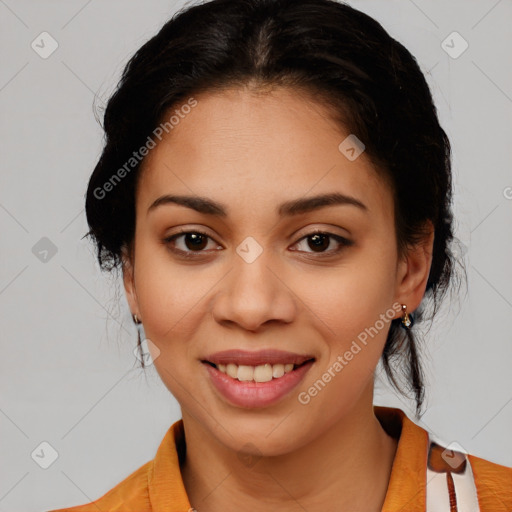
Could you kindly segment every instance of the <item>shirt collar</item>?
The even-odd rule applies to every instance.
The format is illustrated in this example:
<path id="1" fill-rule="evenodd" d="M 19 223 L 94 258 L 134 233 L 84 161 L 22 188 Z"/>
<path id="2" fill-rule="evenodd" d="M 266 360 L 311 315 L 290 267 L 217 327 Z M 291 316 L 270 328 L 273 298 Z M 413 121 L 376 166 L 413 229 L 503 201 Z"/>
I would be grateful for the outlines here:
<path id="1" fill-rule="evenodd" d="M 426 508 L 426 472 L 429 436 L 427 431 L 409 419 L 403 411 L 397 408 L 374 406 L 375 414 L 383 427 L 391 436 L 399 439 L 384 503 L 381 512 L 394 512 L 404 510 L 408 512 L 424 512 Z"/>
<path id="2" fill-rule="evenodd" d="M 153 470 L 148 479 L 149 496 L 153 512 L 186 512 L 192 508 L 189 502 L 180 469 L 179 460 L 179 454 L 182 450 L 184 439 L 183 420 L 179 419 L 168 430 L 161 443 L 154 459 Z"/>
<path id="3" fill-rule="evenodd" d="M 399 510 L 407 510 L 407 512 L 424 512 L 426 500 L 426 473 L 428 442 L 428 432 L 410 420 L 401 409 L 374 405 L 375 415 L 389 435 L 399 439 L 382 512 L 395 512 Z M 169 428 L 158 449 L 150 472 L 148 485 L 150 502 L 154 512 L 188 512 L 191 508 L 180 470 L 179 457 L 184 441 L 183 419 L 179 419 Z"/>

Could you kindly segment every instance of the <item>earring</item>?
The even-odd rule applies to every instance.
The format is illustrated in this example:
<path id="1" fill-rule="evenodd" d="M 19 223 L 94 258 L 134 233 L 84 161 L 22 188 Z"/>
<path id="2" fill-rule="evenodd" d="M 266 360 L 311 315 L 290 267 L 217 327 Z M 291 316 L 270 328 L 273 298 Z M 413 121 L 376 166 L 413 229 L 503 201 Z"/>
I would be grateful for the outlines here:
<path id="1" fill-rule="evenodd" d="M 141 329 L 140 325 L 143 323 L 138 319 L 137 314 L 133 314 L 132 317 L 133 322 L 136 324 L 137 332 L 137 348 L 139 356 L 138 357 L 140 361 L 143 368 L 144 368 L 144 356 L 142 348 Z"/>
<path id="2" fill-rule="evenodd" d="M 413 324 L 413 318 L 412 314 L 408 314 L 407 311 L 407 306 L 404 304 L 402 304 L 402 313 L 401 324 L 403 328 L 407 330 L 411 328 Z"/>

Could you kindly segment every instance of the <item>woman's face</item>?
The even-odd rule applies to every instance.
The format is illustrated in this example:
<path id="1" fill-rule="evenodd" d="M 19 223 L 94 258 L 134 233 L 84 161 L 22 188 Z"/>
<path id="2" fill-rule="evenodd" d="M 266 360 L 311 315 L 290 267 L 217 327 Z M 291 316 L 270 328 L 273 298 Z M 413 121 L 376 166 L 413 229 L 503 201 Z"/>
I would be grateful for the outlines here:
<path id="1" fill-rule="evenodd" d="M 305 445 L 360 407 L 372 407 L 373 373 L 383 349 L 392 318 L 400 317 L 399 304 L 404 302 L 412 312 L 423 297 L 426 275 L 413 273 L 406 261 L 398 261 L 391 191 L 378 176 L 364 153 L 354 159 L 361 147 L 342 142 L 350 135 L 330 120 L 323 108 L 284 88 L 260 96 L 238 89 L 195 97 L 197 104 L 179 117 L 179 121 L 147 155 L 136 198 L 136 225 L 133 274 L 129 265 L 123 271 L 129 306 L 142 320 L 150 348 L 154 343 L 155 366 L 163 381 L 181 405 L 183 418 L 235 450 L 250 442 L 263 454 L 278 455 Z M 223 360 L 226 365 L 232 360 L 251 368 L 234 368 L 236 380 L 208 363 L 220 351 L 239 350 L 251 353 L 276 349 L 314 360 L 282 376 L 279 362 L 294 361 L 291 354 L 279 360 L 271 353 L 260 355 L 260 360 L 242 360 L 237 353 Z M 161 198 L 165 195 L 205 198 L 196 208 Z M 336 194 L 352 198 L 346 201 L 312 201 L 314 197 Z"/>

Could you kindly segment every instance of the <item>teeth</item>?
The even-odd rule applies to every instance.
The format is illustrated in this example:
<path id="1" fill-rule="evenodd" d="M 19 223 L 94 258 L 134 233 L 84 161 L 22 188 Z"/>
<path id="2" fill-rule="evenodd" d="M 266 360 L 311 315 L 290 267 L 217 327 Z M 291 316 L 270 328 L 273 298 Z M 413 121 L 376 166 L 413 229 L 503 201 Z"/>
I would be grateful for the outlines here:
<path id="1" fill-rule="evenodd" d="M 283 376 L 285 372 L 285 368 L 283 364 L 277 364 L 272 366 L 272 374 L 273 378 L 278 378 Z"/>
<path id="2" fill-rule="evenodd" d="M 253 367 L 247 367 L 252 371 L 253 375 L 253 380 L 256 382 L 267 382 L 273 380 L 273 367 L 269 364 L 257 366 L 252 370 Z M 239 375 L 240 373 L 240 367 L 239 368 Z"/>
<path id="3" fill-rule="evenodd" d="M 237 377 L 238 370 L 238 366 L 234 364 L 228 364 L 226 369 L 226 373 L 231 377 L 236 379 Z"/>
<path id="4" fill-rule="evenodd" d="M 293 363 L 285 364 L 276 364 L 272 365 L 268 363 L 256 366 L 242 365 L 231 364 L 220 364 L 216 365 L 217 369 L 231 377 L 240 381 L 268 382 L 275 378 L 281 378 L 284 374 L 293 370 L 295 365 Z"/>
<path id="5" fill-rule="evenodd" d="M 254 367 L 242 365 L 240 365 L 239 367 L 238 365 L 238 370 L 237 377 L 239 381 L 247 381 L 254 380 L 253 377 L 255 372 L 254 371 Z"/>

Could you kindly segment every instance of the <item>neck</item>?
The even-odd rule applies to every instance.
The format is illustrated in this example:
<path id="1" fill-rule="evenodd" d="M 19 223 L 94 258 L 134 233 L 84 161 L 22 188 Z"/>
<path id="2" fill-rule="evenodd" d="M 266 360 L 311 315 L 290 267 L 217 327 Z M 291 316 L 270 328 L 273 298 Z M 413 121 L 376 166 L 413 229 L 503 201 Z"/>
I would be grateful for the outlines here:
<path id="1" fill-rule="evenodd" d="M 398 441 L 387 434 L 374 414 L 372 385 L 370 400 L 362 400 L 337 422 L 310 443 L 293 452 L 281 455 L 256 458 L 250 463 L 243 461 L 232 450 L 211 438 L 193 418 L 183 413 L 187 447 L 186 457 L 181 468 L 183 479 L 191 505 L 199 512 L 216 512 L 225 511 L 227 502 L 233 510 L 268 511 L 270 506 L 285 512 L 289 511 L 320 510 L 324 512 L 345 510 L 350 511 L 380 512 L 384 502 Z"/>

